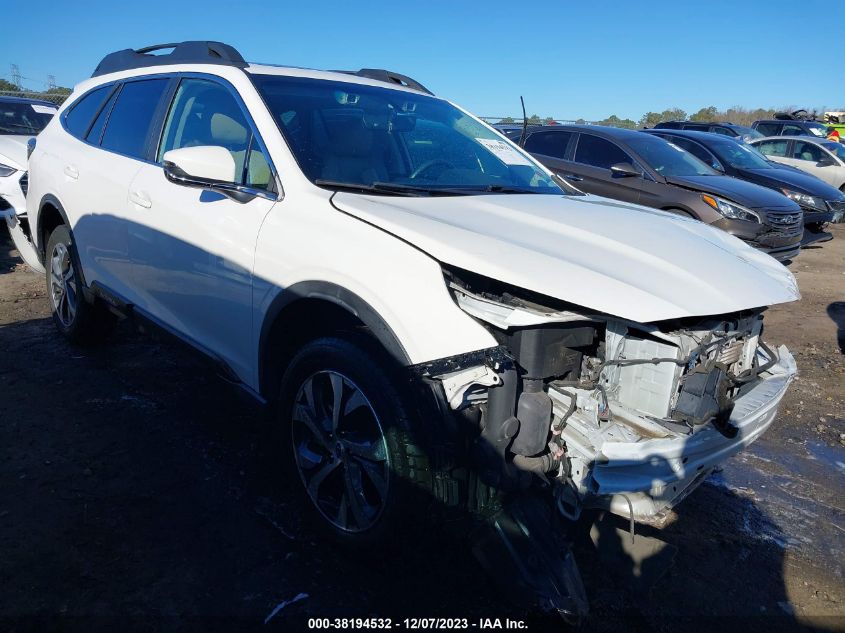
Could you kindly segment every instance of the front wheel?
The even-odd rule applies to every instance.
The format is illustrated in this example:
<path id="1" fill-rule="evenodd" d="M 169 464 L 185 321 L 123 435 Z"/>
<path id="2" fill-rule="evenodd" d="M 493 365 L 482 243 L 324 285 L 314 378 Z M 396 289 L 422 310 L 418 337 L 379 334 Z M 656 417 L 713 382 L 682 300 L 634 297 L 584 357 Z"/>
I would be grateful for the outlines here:
<path id="1" fill-rule="evenodd" d="M 114 317 L 100 306 L 90 304 L 84 298 L 81 270 L 71 234 L 66 225 L 59 225 L 51 234 L 47 244 L 45 264 L 47 290 L 54 322 L 57 328 L 62 334 L 75 343 L 90 343 L 103 338 L 110 332 L 114 323 Z"/>
<path id="2" fill-rule="evenodd" d="M 363 337 L 338 338 L 326 337 L 306 344 L 292 359 L 283 378 L 279 410 L 284 431 L 282 441 L 291 474 L 301 482 L 299 489 L 319 528 L 341 541 L 358 544 L 374 544 L 414 516 L 421 516 L 422 508 L 430 501 L 431 479 L 427 456 L 415 431 L 416 425 L 411 409 L 385 365 L 386 361 Z"/>

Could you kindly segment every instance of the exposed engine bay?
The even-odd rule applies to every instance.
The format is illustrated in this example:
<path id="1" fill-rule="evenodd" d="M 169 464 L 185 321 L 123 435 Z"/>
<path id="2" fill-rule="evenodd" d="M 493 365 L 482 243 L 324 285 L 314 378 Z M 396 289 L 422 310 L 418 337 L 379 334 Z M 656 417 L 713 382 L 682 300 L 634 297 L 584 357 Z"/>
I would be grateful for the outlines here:
<path id="1" fill-rule="evenodd" d="M 575 521 L 584 507 L 600 507 L 636 521 L 660 525 L 669 509 L 696 487 L 712 470 L 714 466 L 758 437 L 773 420 L 778 404 L 795 373 L 795 363 L 785 347 L 775 351 L 762 340 L 763 324 L 762 308 L 734 314 L 643 324 L 585 311 L 548 298 L 514 290 L 465 271 L 447 271 L 446 280 L 457 304 L 489 329 L 501 346 L 487 353 L 483 363 L 466 358 L 459 368 L 437 375 L 453 410 L 480 410 L 480 434 L 475 445 L 475 459 L 486 482 L 502 489 L 520 489 L 536 484 L 552 487 L 560 514 Z"/>

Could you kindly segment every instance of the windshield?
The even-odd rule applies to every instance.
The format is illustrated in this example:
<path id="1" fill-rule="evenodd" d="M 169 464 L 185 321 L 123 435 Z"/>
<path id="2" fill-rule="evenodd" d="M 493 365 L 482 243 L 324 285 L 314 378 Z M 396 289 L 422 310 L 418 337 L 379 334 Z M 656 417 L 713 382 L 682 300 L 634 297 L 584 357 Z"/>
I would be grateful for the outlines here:
<path id="1" fill-rule="evenodd" d="M 752 128 L 743 126 L 734 126 L 734 130 L 738 133 L 739 137 L 740 137 L 747 142 L 761 138 L 765 138 L 765 135 L 758 131 Z"/>
<path id="2" fill-rule="evenodd" d="M 679 177 L 692 176 L 722 175 L 691 154 L 677 146 L 660 138 L 643 134 L 641 138 L 631 139 L 628 143 L 633 150 L 655 171 L 664 176 L 675 176 Z"/>
<path id="3" fill-rule="evenodd" d="M 359 84 L 276 75 L 254 75 L 253 80 L 282 131 L 302 171 L 314 183 L 328 187 L 361 185 L 368 189 L 391 193 L 415 191 L 453 195 L 476 193 L 526 193 L 561 194 L 565 191 L 529 157 L 491 130 L 446 101 L 422 94 Z"/>
<path id="4" fill-rule="evenodd" d="M 837 156 L 841 160 L 845 161 L 845 147 L 842 143 L 836 142 L 826 142 L 820 144 L 830 152 Z"/>
<path id="5" fill-rule="evenodd" d="M 35 103 L 30 103 L 23 101 L 8 101 L 0 100 L 0 134 L 7 135 L 34 135 L 39 133 L 47 124 L 57 111 L 56 107 Z"/>
<path id="6" fill-rule="evenodd" d="M 708 148 L 723 162 L 737 169 L 771 169 L 776 168 L 758 150 L 744 144 L 725 140 L 719 140 L 709 142 Z"/>

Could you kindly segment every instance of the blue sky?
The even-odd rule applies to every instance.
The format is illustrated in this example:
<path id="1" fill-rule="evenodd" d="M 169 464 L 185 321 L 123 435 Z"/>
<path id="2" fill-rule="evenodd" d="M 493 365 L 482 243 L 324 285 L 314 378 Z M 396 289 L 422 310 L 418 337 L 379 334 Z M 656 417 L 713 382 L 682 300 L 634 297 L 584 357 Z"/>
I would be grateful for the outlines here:
<path id="1" fill-rule="evenodd" d="M 253 1 L 161 2 L 157 0 L 9 3 L 3 8 L 3 34 L 0 40 L 0 77 L 9 80 L 10 64 L 17 64 L 28 88 L 43 89 L 50 73 L 60 85 L 71 86 L 89 75 L 103 55 L 116 49 L 191 39 L 215 39 L 235 45 L 248 60 L 318 68 L 384 67 L 415 77 L 429 88 L 481 116 L 518 115 L 520 94 L 524 95 L 529 113 L 562 118 L 597 120 L 613 114 L 638 119 L 645 111 L 679 107 L 690 113 L 708 104 L 720 107 L 845 106 L 845 81 L 842 64 L 841 12 L 830 11 L 830 2 L 735 1 L 565 2 L 474 2 L 427 0 L 415 2 Z"/>

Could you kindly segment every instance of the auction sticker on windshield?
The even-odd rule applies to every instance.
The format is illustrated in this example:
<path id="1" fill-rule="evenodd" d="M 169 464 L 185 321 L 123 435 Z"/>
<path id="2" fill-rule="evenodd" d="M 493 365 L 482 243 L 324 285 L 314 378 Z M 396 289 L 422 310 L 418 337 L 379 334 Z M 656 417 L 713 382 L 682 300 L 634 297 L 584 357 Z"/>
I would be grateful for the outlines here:
<path id="1" fill-rule="evenodd" d="M 524 156 L 515 150 L 504 141 L 493 139 L 476 138 L 476 141 L 483 145 L 495 155 L 499 160 L 508 165 L 524 165 L 533 166 L 533 163 Z"/>

